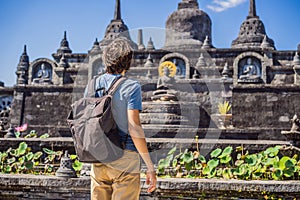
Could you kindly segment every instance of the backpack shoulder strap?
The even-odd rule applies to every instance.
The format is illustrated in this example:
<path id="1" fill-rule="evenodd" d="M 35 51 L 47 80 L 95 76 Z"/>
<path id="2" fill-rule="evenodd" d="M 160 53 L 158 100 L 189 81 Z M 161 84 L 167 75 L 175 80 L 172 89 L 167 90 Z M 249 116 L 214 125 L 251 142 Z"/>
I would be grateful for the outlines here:
<path id="1" fill-rule="evenodd" d="M 126 78 L 122 76 L 121 77 L 116 79 L 112 84 L 108 90 L 108 92 L 107 90 L 108 94 L 112 96 L 121 84 L 122 83 L 128 78 Z"/>

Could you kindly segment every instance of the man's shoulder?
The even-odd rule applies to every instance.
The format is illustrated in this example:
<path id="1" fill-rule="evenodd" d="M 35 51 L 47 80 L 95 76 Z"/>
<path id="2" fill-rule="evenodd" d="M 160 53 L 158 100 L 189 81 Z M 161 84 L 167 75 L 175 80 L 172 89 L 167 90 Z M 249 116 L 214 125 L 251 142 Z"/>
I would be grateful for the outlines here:
<path id="1" fill-rule="evenodd" d="M 140 86 L 140 82 L 138 80 L 130 78 L 126 78 L 125 82 L 124 80 L 124 85 L 133 85 Z"/>

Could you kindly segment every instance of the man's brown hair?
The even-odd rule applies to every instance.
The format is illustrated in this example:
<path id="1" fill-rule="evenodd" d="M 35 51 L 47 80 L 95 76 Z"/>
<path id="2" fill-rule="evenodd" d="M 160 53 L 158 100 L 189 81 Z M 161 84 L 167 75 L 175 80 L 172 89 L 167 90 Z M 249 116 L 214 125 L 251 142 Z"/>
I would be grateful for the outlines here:
<path id="1" fill-rule="evenodd" d="M 119 74 L 123 72 L 125 69 L 125 71 L 129 70 L 132 57 L 133 53 L 133 49 L 131 48 L 130 44 L 127 39 L 121 38 L 117 38 L 108 45 L 104 50 L 102 58 L 103 62 L 106 67 L 108 73 L 113 74 L 117 73 Z"/>

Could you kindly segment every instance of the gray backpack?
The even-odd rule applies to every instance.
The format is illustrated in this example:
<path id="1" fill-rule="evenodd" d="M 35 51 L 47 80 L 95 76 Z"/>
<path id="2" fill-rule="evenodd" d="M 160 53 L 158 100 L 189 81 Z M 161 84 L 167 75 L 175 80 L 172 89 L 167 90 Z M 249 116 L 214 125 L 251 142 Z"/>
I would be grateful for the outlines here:
<path id="1" fill-rule="evenodd" d="M 87 97 L 84 97 L 75 102 L 72 106 L 72 110 L 68 116 L 67 122 L 70 128 L 73 137 L 75 149 L 79 161 L 87 163 L 104 163 L 113 161 L 119 159 L 123 154 L 124 144 L 122 144 L 118 129 L 112 114 L 112 100 L 114 92 L 116 91 L 118 87 L 126 78 L 122 77 L 115 80 L 106 93 L 104 88 L 99 88 L 104 90 L 102 97 L 95 97 L 96 92 L 95 87 L 96 78 L 91 79 L 87 89 L 88 93 Z"/>

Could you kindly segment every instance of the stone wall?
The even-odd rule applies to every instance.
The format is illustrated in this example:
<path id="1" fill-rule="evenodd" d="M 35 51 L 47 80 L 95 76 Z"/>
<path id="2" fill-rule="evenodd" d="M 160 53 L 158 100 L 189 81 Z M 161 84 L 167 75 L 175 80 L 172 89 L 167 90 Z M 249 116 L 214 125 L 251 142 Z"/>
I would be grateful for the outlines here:
<path id="1" fill-rule="evenodd" d="M 157 186 L 157 190 L 151 194 L 146 193 L 147 186 L 143 177 L 141 183 L 141 191 L 140 200 L 154 200 L 173 199 L 171 200 L 188 199 L 194 200 L 205 199 L 249 199 L 253 200 L 258 199 L 265 199 L 265 197 L 277 199 L 279 198 L 286 199 L 300 199 L 300 183 L 297 181 L 255 181 L 228 180 L 208 179 L 186 179 L 182 178 L 176 179 L 158 179 Z M 90 177 L 78 178 L 73 178 L 69 179 L 52 176 L 28 175 L 0 175 L 0 199 L 7 200 L 16 199 L 20 200 L 31 199 L 83 200 L 87 200 L 90 199 Z"/>
<path id="2" fill-rule="evenodd" d="M 300 87 L 293 85 L 278 86 L 264 85 L 238 85 L 233 88 L 233 105 L 232 109 L 233 115 L 233 123 L 234 127 L 239 128 L 267 127 L 270 129 L 274 129 L 290 130 L 291 124 L 290 120 L 295 114 L 299 114 L 300 110 L 299 97 L 300 99 Z"/>
<path id="3" fill-rule="evenodd" d="M 11 116 L 11 124 L 15 126 L 21 125 L 27 122 L 28 126 L 28 130 L 36 130 L 39 134 L 48 133 L 52 136 L 59 136 L 59 132 L 64 131 L 67 125 L 66 121 L 69 110 L 70 111 L 72 102 L 73 94 L 73 88 L 66 86 L 42 86 L 44 87 L 37 86 L 23 87 L 19 86 L 15 88 L 14 100 L 13 100 Z"/>

